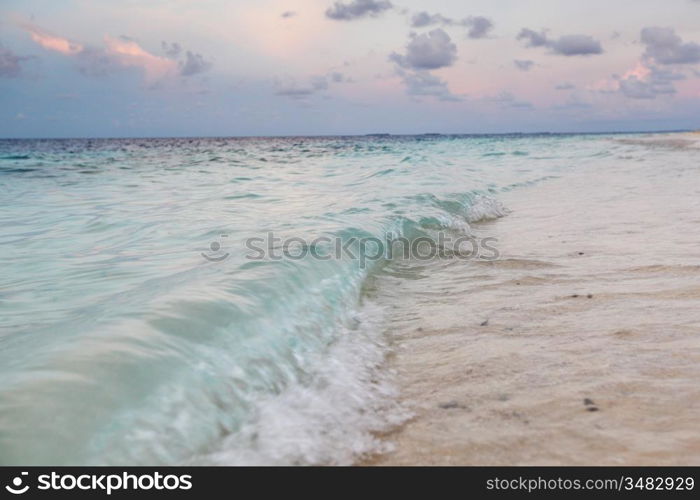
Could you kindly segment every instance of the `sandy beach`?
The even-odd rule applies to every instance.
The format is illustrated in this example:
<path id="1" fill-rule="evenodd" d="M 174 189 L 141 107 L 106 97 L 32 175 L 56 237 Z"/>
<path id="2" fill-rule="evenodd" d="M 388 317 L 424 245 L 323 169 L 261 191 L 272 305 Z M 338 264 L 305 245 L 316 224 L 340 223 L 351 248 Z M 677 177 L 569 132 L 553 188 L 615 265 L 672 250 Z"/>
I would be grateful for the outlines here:
<path id="1" fill-rule="evenodd" d="M 696 432 L 700 415 L 700 308 L 700 262 L 697 239 L 700 222 L 700 191 L 696 170 L 688 166 L 687 155 L 700 147 L 700 135 L 690 133 L 610 138 L 611 154 L 565 175 L 499 196 L 513 212 L 503 219 L 479 225 L 475 230 L 497 238 L 501 258 L 494 262 L 439 262 L 428 270 L 413 268 L 416 279 L 399 281 L 393 295 L 384 294 L 383 304 L 391 311 L 393 354 L 388 364 L 395 371 L 404 404 L 412 410 L 413 418 L 384 438 L 393 444 L 393 451 L 363 461 L 372 465 L 447 464 L 488 465 L 700 465 L 700 435 Z"/>

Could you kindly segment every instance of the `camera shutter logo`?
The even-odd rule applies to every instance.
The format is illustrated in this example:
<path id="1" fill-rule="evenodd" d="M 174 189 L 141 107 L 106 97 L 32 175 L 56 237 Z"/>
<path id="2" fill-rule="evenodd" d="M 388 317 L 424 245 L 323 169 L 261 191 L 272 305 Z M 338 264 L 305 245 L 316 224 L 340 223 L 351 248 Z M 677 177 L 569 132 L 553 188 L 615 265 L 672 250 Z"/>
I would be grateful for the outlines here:
<path id="1" fill-rule="evenodd" d="M 220 241 L 215 241 L 211 242 L 210 247 L 211 253 L 207 253 L 203 252 L 200 254 L 207 260 L 213 262 L 220 262 L 224 260 L 229 257 L 229 253 L 222 250 L 223 246 L 222 241 L 223 238 L 227 238 L 229 234 L 220 234 Z"/>
<path id="2" fill-rule="evenodd" d="M 11 485 L 5 486 L 5 489 L 12 494 L 19 495 L 23 494 L 29 490 L 29 485 L 22 486 L 23 484 L 23 476 L 27 476 L 29 472 L 21 472 L 21 476 L 17 476 L 12 480 Z"/>

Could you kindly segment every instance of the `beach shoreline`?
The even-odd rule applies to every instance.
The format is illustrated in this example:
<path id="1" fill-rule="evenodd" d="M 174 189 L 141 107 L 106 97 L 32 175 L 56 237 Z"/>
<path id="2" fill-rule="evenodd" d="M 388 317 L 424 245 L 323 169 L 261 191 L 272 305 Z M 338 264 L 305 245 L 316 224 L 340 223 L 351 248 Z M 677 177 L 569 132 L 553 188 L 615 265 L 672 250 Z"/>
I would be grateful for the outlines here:
<path id="1" fill-rule="evenodd" d="M 699 148 L 700 135 L 695 133 L 610 138 L 612 154 L 565 175 L 499 196 L 513 212 L 503 219 L 479 225 L 476 230 L 498 237 L 499 261 L 435 266 L 425 279 L 410 281 L 396 297 L 385 300 L 395 319 L 389 333 L 393 350 L 388 365 L 396 373 L 402 402 L 413 411 L 413 419 L 383 437 L 393 445 L 392 452 L 363 459 L 362 465 L 700 465 L 700 438 L 695 430 L 700 416 L 700 344 L 700 313 L 695 306 L 700 298 L 700 265 L 696 251 L 700 190 L 689 167 L 673 160 Z"/>

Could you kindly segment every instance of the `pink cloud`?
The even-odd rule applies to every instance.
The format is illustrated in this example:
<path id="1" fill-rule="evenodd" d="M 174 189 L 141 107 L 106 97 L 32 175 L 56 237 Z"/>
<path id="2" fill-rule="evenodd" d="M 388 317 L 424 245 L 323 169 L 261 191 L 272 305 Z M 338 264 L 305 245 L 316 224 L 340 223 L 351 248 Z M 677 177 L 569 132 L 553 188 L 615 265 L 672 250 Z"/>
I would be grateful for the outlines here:
<path id="1" fill-rule="evenodd" d="M 178 66 L 176 62 L 167 58 L 154 55 L 148 52 L 132 40 L 127 40 L 119 38 L 113 38 L 106 34 L 105 39 L 106 53 L 114 59 L 119 64 L 126 67 L 134 67 L 141 68 L 144 72 L 147 81 L 154 82 L 169 76 L 177 74 Z"/>
<path id="2" fill-rule="evenodd" d="M 615 92 L 620 90 L 621 86 L 620 80 L 624 80 L 633 79 L 637 81 L 646 81 L 652 72 L 642 61 L 638 61 L 633 68 L 626 71 L 622 76 L 616 75 L 612 77 L 600 79 L 590 84 L 586 87 L 588 90 L 600 92 Z"/>
<path id="3" fill-rule="evenodd" d="M 645 80 L 652 72 L 643 62 L 639 61 L 634 68 L 628 71 L 622 75 L 622 79 L 626 79 L 634 76 L 635 77 L 641 80 Z"/>
<path id="4" fill-rule="evenodd" d="M 22 27 L 28 31 L 33 41 L 46 49 L 62 53 L 68 55 L 74 55 L 82 52 L 84 48 L 83 45 L 61 37 L 52 34 L 38 27 L 25 22 Z"/>
<path id="5" fill-rule="evenodd" d="M 104 66 L 127 67 L 134 67 L 142 70 L 147 83 L 151 84 L 161 80 L 178 74 L 178 63 L 171 59 L 155 55 L 142 48 L 139 44 L 132 40 L 124 38 L 116 38 L 105 34 L 104 41 L 104 47 L 100 48 L 89 47 L 85 45 L 51 33 L 30 23 L 22 23 L 21 25 L 30 35 L 33 41 L 45 49 L 57 52 L 64 55 L 81 57 L 83 66 L 90 66 L 91 62 L 96 62 L 103 66 L 99 69 L 104 71 Z M 88 71 L 88 73 L 100 73 L 100 71 Z"/>

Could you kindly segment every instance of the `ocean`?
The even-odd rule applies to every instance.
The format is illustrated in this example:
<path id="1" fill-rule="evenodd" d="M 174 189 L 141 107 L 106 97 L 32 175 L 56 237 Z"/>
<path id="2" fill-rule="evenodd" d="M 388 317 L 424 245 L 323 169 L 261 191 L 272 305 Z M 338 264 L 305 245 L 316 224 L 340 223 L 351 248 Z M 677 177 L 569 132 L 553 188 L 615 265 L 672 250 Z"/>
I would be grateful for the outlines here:
<path id="1" fill-rule="evenodd" d="M 419 289 L 433 261 L 450 262 L 450 274 L 499 258 L 498 240 L 487 241 L 501 218 L 509 218 L 508 194 L 584 171 L 592 165 L 638 153 L 644 146 L 612 140 L 637 136 L 575 135 L 516 135 L 470 136 L 428 134 L 421 136 L 32 140 L 0 140 L 0 409 L 0 465 L 345 464 L 392 447 L 383 435 L 411 417 L 412 408 L 399 398 L 395 371 L 386 363 L 393 350 L 392 324 L 420 324 L 423 310 L 396 306 L 404 291 Z M 421 242 L 429 257 L 388 251 L 394 241 L 410 246 Z M 477 243 L 472 253 L 449 247 L 460 238 Z M 470 275 L 471 285 L 478 286 L 479 274 Z"/>

